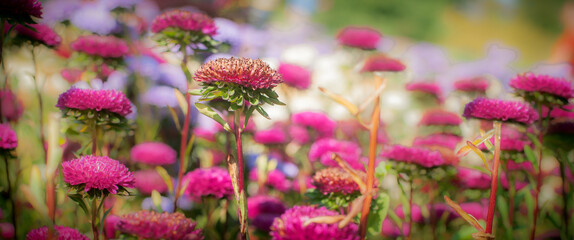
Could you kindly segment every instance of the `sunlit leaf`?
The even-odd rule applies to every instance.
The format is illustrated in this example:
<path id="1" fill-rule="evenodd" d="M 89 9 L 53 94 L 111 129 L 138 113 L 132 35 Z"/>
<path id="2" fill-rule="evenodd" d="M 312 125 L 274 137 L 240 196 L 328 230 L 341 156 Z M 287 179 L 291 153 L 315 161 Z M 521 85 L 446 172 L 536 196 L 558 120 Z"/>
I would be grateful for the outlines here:
<path id="1" fill-rule="evenodd" d="M 355 115 L 359 113 L 359 111 L 358 107 L 354 105 L 354 104 L 347 100 L 343 97 L 334 93 L 333 93 L 326 89 L 321 87 L 319 87 L 319 90 L 336 102 L 340 104 L 346 108 L 352 115 Z"/>
<path id="2" fill-rule="evenodd" d="M 231 128 L 227 122 L 216 112 L 213 109 L 206 105 L 201 103 L 195 103 L 195 105 L 199 112 L 210 118 L 214 120 L 223 126 L 226 131 L 231 132 Z"/>
<path id="3" fill-rule="evenodd" d="M 162 201 L 162 199 L 160 193 L 156 190 L 154 189 L 151 194 L 152 203 L 153 203 L 159 213 L 163 212 L 161 205 Z"/>
<path id="4" fill-rule="evenodd" d="M 160 166 L 156 166 L 156 170 L 166 184 L 170 193 L 174 192 L 173 191 L 173 182 L 171 177 L 168 173 L 164 168 Z"/>
<path id="5" fill-rule="evenodd" d="M 187 114 L 188 104 L 188 103 L 185 96 L 176 88 L 174 88 L 174 93 L 179 104 L 180 108 L 184 114 L 184 115 Z"/>
<path id="6" fill-rule="evenodd" d="M 492 174 L 492 171 L 488 164 L 485 154 L 475 145 L 472 142 L 468 141 L 466 142 L 467 146 L 480 157 L 483 162 L 484 165 L 487 170 Z"/>
<path id="7" fill-rule="evenodd" d="M 485 232 L 484 228 L 482 227 L 476 218 L 475 218 L 471 215 L 467 213 L 456 203 L 452 201 L 449 197 L 445 195 L 444 198 L 447 204 L 454 210 L 466 221 L 471 224 L 474 228 L 480 232 Z"/>
<path id="8" fill-rule="evenodd" d="M 171 116 L 178 131 L 181 132 L 181 126 L 178 115 L 177 114 L 175 110 L 171 106 L 167 106 L 169 111 L 170 111 Z"/>
<path id="9" fill-rule="evenodd" d="M 489 131 L 484 135 L 477 139 L 471 142 L 476 146 L 482 144 L 494 135 L 494 129 L 493 129 Z M 459 157 L 467 155 L 472 150 L 468 145 L 463 147 L 457 151 L 457 156 L 459 156 Z"/>

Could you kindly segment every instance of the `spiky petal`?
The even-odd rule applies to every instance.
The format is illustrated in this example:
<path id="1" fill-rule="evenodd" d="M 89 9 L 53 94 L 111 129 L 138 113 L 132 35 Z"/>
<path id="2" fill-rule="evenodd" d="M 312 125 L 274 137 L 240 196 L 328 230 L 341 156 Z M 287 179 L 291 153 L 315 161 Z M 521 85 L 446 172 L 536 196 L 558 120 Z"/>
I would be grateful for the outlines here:
<path id="1" fill-rule="evenodd" d="M 188 187 L 186 188 L 185 193 L 193 198 L 193 199 L 198 200 L 205 196 L 212 196 L 217 198 L 221 198 L 228 197 L 233 195 L 233 188 L 230 176 L 227 170 L 219 167 L 213 167 L 209 168 L 198 168 L 191 172 L 187 173 L 184 177 L 182 182 L 186 182 L 189 181 Z"/>
<path id="2" fill-rule="evenodd" d="M 386 148 L 382 151 L 381 156 L 394 161 L 410 163 L 418 165 L 429 168 L 439 166 L 447 164 L 444 159 L 438 151 L 432 151 L 427 149 L 415 147 L 408 147 L 400 145 L 394 145 Z"/>
<path id="3" fill-rule="evenodd" d="M 89 89 L 82 89 L 73 87 L 68 90 L 59 96 L 56 107 L 60 108 L 62 110 L 68 109 L 83 110 L 106 111 L 124 116 L 132 113 L 131 104 L 123 92 L 115 90 L 109 90 L 103 89 L 99 90 Z"/>
<path id="4" fill-rule="evenodd" d="M 76 159 L 62 163 L 62 170 L 64 178 L 64 181 L 73 187 L 83 188 L 86 193 L 92 189 L 100 190 L 105 193 L 106 191 L 115 195 L 120 188 L 133 188 L 135 181 L 133 175 L 126 166 L 117 161 L 105 156 L 97 156 L 87 155 Z"/>
<path id="5" fill-rule="evenodd" d="M 57 240 L 89 240 L 89 238 L 81 233 L 76 229 L 71 228 L 63 226 L 53 226 L 57 236 Z M 43 227 L 31 230 L 26 236 L 26 240 L 44 240 L 48 239 L 48 226 L 43 226 Z"/>
<path id="6" fill-rule="evenodd" d="M 105 58 L 119 58 L 123 57 L 127 55 L 129 50 L 126 42 L 118 38 L 111 36 L 87 35 L 78 37 L 75 41 L 71 43 L 71 48 L 76 51 L 84 53 L 88 55 Z"/>
<path id="7" fill-rule="evenodd" d="M 509 84 L 512 88 L 529 92 L 540 92 L 550 94 L 562 98 L 569 99 L 574 97 L 574 90 L 571 82 L 567 81 L 564 79 L 541 74 L 539 75 L 532 73 L 524 73 L 516 76 L 511 80 Z"/>
<path id="8" fill-rule="evenodd" d="M 487 120 L 493 120 L 509 122 L 515 122 L 525 124 L 530 124 L 537 120 L 539 116 L 535 110 L 527 103 L 516 101 L 508 101 L 495 99 L 478 98 L 465 105 L 463 116 L 467 118 L 475 118 Z"/>
<path id="9" fill-rule="evenodd" d="M 121 216 L 115 227 L 121 232 L 137 236 L 146 239 L 158 239 L 177 240 L 181 239 L 192 240 L 202 240 L 203 236 L 200 229 L 195 228 L 197 224 L 190 219 L 186 218 L 184 214 L 178 212 L 174 213 L 169 213 L 165 212 L 161 213 L 146 210 L 142 210 L 137 212 Z"/>
<path id="10" fill-rule="evenodd" d="M 270 89 L 283 82 L 280 74 L 266 63 L 259 59 L 241 58 L 231 57 L 233 58 L 221 58 L 207 62 L 201 68 L 196 71 L 194 79 L 199 82 L 207 85 L 212 84 L 221 83 L 234 84 L 255 90 L 265 88 Z"/>
<path id="11" fill-rule="evenodd" d="M 158 33 L 168 28 L 177 28 L 186 31 L 193 31 L 200 32 L 206 35 L 213 36 L 217 33 L 217 28 L 213 20 L 208 16 L 202 13 L 196 12 L 191 12 L 183 10 L 172 10 L 163 13 L 155 18 L 151 26 L 151 32 Z"/>

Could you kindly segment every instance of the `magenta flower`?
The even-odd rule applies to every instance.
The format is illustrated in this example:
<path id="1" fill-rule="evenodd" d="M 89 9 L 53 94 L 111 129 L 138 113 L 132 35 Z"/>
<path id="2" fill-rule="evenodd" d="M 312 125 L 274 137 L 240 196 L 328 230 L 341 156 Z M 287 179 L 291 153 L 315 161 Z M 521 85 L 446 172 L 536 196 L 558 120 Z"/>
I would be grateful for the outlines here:
<path id="1" fill-rule="evenodd" d="M 309 88 L 311 81 L 311 72 L 303 67 L 297 65 L 285 63 L 281 63 L 278 68 L 278 73 L 282 75 L 285 84 L 292 87 L 302 90 Z"/>
<path id="2" fill-rule="evenodd" d="M 267 180 L 266 184 L 267 184 L 277 190 L 282 192 L 286 192 L 290 190 L 292 184 L 281 171 L 275 169 L 267 173 Z M 249 179 L 255 181 L 258 179 L 258 173 L 257 169 L 252 169 L 254 170 L 251 170 L 249 175 Z"/>
<path id="3" fill-rule="evenodd" d="M 31 17 L 40 18 L 42 17 L 42 7 L 41 3 L 37 0 L 2 0 L 0 3 L 0 15 L 2 19 L 7 19 L 15 21 L 19 23 L 34 23 Z"/>
<path id="4" fill-rule="evenodd" d="M 360 72 L 398 72 L 402 71 L 406 68 L 404 64 L 400 61 L 389 57 L 383 54 L 376 54 L 367 58 Z"/>
<path id="5" fill-rule="evenodd" d="M 429 110 L 425 112 L 422 118 L 419 123 L 419 125 L 427 126 L 430 125 L 453 126 L 457 126 L 461 124 L 462 123 L 462 119 L 460 118 L 458 114 L 450 112 L 440 109 L 435 109 L 433 110 Z"/>
<path id="6" fill-rule="evenodd" d="M 75 69 L 69 68 L 67 69 L 62 69 L 60 72 L 61 75 L 68 83 L 73 84 L 81 80 L 82 75 L 84 71 L 80 69 Z"/>
<path id="7" fill-rule="evenodd" d="M 309 133 L 305 127 L 296 125 L 291 125 L 288 130 L 289 132 L 289 134 L 292 140 L 297 143 L 302 145 L 307 143 L 311 140 L 310 139 Z"/>
<path id="8" fill-rule="evenodd" d="M 359 185 L 355 182 L 350 174 L 341 168 L 334 167 L 320 170 L 313 175 L 313 185 L 316 186 L 319 191 L 326 195 L 332 193 L 339 193 L 345 195 L 347 195 L 360 192 Z M 366 174 L 363 172 L 359 172 L 359 176 L 366 182 Z"/>
<path id="9" fill-rule="evenodd" d="M 211 142 L 215 142 L 215 135 L 217 131 L 218 130 L 212 130 L 204 128 L 196 127 L 198 128 L 194 128 L 193 131 L 194 135 L 198 138 L 204 139 Z"/>
<path id="10" fill-rule="evenodd" d="M 54 229 L 57 234 L 57 240 L 89 240 L 89 238 L 80 232 L 76 229 L 63 226 L 59 226 L 55 225 Z M 44 240 L 48 239 L 48 226 L 43 227 L 31 230 L 26 236 L 26 240 Z"/>
<path id="11" fill-rule="evenodd" d="M 186 194 L 196 200 L 200 200 L 203 197 L 212 196 L 218 198 L 224 198 L 233 195 L 233 188 L 230 176 L 227 170 L 219 167 L 213 167 L 209 168 L 198 168 L 186 174 L 183 179 L 183 183 L 190 181 L 185 191 Z"/>
<path id="12" fill-rule="evenodd" d="M 528 172 L 533 172 L 534 170 L 532 163 L 528 161 L 523 161 L 525 162 L 518 163 L 514 161 L 509 159 L 507 165 L 507 170 L 510 171 L 518 171 L 520 170 Z"/>
<path id="13" fill-rule="evenodd" d="M 418 205 L 414 204 L 412 205 L 411 206 L 411 216 L 413 221 L 419 223 L 423 222 L 424 220 L 424 216 L 423 218 L 421 207 Z M 402 205 L 398 205 L 394 210 L 395 214 L 399 217 L 403 219 L 405 219 L 405 214 L 403 210 L 403 206 Z"/>
<path id="14" fill-rule="evenodd" d="M 572 87 L 572 83 L 564 79 L 552 77 L 547 75 L 538 75 L 531 73 L 523 73 L 525 74 L 520 74 L 513 78 L 509 83 L 511 87 L 519 91 L 530 92 L 539 92 L 549 94 L 560 98 L 569 99 L 574 97 L 574 90 Z"/>
<path id="15" fill-rule="evenodd" d="M 111 214 L 107 216 L 104 221 L 104 235 L 105 235 L 107 239 L 115 239 L 116 237 L 116 224 L 119 222 L 120 218 L 121 217 Z"/>
<path id="16" fill-rule="evenodd" d="M 266 63 L 259 59 L 255 60 L 247 58 L 233 58 L 221 58 L 207 62 L 200 68 L 196 71 L 194 79 L 202 84 L 211 85 L 222 83 L 237 85 L 254 90 L 261 89 L 270 89 L 283 82 L 281 75 L 274 70 Z"/>
<path id="17" fill-rule="evenodd" d="M 152 23 L 151 28 L 152 32 L 158 33 L 168 28 L 177 28 L 181 30 L 187 31 L 200 32 L 206 35 L 213 36 L 217 33 L 217 29 L 215 24 L 213 20 L 208 16 L 202 13 L 195 12 L 193 13 L 188 11 L 180 10 L 174 10 L 165 12 L 155 18 Z"/>
<path id="18" fill-rule="evenodd" d="M 559 107 L 554 107 L 550 113 L 550 118 L 555 119 L 574 119 L 574 105 L 570 104 L 571 105 L 567 105 Z M 546 117 L 547 115 L 548 117 L 548 110 L 549 108 L 545 106 L 542 106 L 542 116 Z"/>
<path id="19" fill-rule="evenodd" d="M 438 84 L 434 83 L 426 82 L 414 82 L 406 85 L 406 89 L 409 91 L 419 92 L 428 94 L 436 98 L 437 100 L 442 101 L 442 91 Z"/>
<path id="20" fill-rule="evenodd" d="M 490 175 L 473 169 L 459 167 L 457 170 L 457 180 L 461 187 L 469 189 L 490 189 L 491 180 Z"/>
<path id="21" fill-rule="evenodd" d="M 494 99 L 478 98 L 465 105 L 463 116 L 467 118 L 475 118 L 487 120 L 508 121 L 526 124 L 530 124 L 538 119 L 538 115 L 534 109 L 527 103 L 516 101 L 509 101 Z"/>
<path id="22" fill-rule="evenodd" d="M 117 194 L 118 190 L 122 190 L 125 188 L 133 188 L 135 181 L 133 175 L 126 166 L 117 161 L 105 156 L 97 156 L 87 155 L 76 159 L 62 163 L 62 170 L 65 182 L 72 186 L 73 188 L 82 189 L 86 192 L 93 190 L 97 190 L 107 193 Z"/>
<path id="23" fill-rule="evenodd" d="M 287 137 L 285 133 L 282 129 L 278 127 L 276 127 L 266 130 L 262 130 L 255 132 L 254 139 L 255 142 L 262 144 L 282 144 L 287 142 Z"/>
<path id="24" fill-rule="evenodd" d="M 168 191 L 168 187 L 164 180 L 158 172 L 154 170 L 141 170 L 137 171 L 133 174 L 135 181 L 134 186 L 143 194 L 150 195 L 154 189 L 160 193 L 164 193 Z"/>
<path id="25" fill-rule="evenodd" d="M 484 205 L 479 202 L 467 202 L 465 203 L 460 203 L 459 205 L 463 210 L 477 219 L 487 220 L 486 219 L 487 215 L 488 207 Z M 453 214 L 457 214 L 455 211 L 450 208 L 453 213 Z"/>
<path id="26" fill-rule="evenodd" d="M 118 38 L 111 36 L 107 36 L 90 35 L 86 36 L 81 36 L 71 43 L 71 48 L 76 51 L 84 53 L 88 55 L 97 57 L 106 58 L 119 58 L 123 57 L 127 55 L 129 50 L 128 45 L 122 40 Z"/>
<path id="27" fill-rule="evenodd" d="M 454 83 L 454 88 L 459 91 L 466 92 L 474 92 L 485 93 L 489 86 L 489 82 L 485 79 L 481 77 L 477 77 L 475 78 L 463 79 L 459 80 Z"/>
<path id="28" fill-rule="evenodd" d="M 169 146 L 163 143 L 159 142 L 144 142 L 146 143 L 141 143 L 133 147 L 130 152 L 130 157 L 132 161 L 154 166 L 163 165 L 167 165 L 175 163 L 177 155 L 176 151 Z"/>
<path id="29" fill-rule="evenodd" d="M 2 222 L 4 223 L 0 223 L 0 238 L 7 239 L 13 239 L 15 235 L 15 230 L 13 224 L 8 222 Z"/>
<path id="30" fill-rule="evenodd" d="M 62 40 L 60 36 L 51 28 L 45 24 L 31 24 L 29 26 L 36 30 L 35 31 L 29 28 L 22 25 L 17 25 L 13 28 L 17 33 L 19 37 L 22 37 L 36 43 L 43 44 L 49 47 L 56 47 L 60 44 Z"/>
<path id="31" fill-rule="evenodd" d="M 313 206 L 296 206 L 286 211 L 280 218 L 276 218 L 273 223 L 270 234 L 273 239 L 278 240 L 305 239 L 326 239 L 349 240 L 359 240 L 358 227 L 353 221 L 343 228 L 339 228 L 337 223 L 329 224 L 322 224 L 312 223 L 306 226 L 303 225 L 308 219 L 323 216 L 334 216 L 339 214 L 323 207 L 318 208 Z"/>
<path id="32" fill-rule="evenodd" d="M 261 195 L 250 197 L 247 200 L 248 216 L 251 221 L 252 225 L 257 229 L 261 231 L 268 231 L 272 224 L 274 219 L 282 214 L 286 211 L 286 205 L 277 198 L 269 196 Z"/>
<path id="33" fill-rule="evenodd" d="M 417 137 L 413 142 L 413 146 L 417 147 L 419 146 L 423 147 L 436 146 L 445 147 L 454 151 L 456 147 L 462 140 L 463 139 L 459 136 L 447 134 L 433 134 L 423 137 Z"/>
<path id="34" fill-rule="evenodd" d="M 116 226 L 116 227 L 120 232 L 132 235 L 145 239 L 155 239 L 178 240 L 182 239 L 191 240 L 202 240 L 203 236 L 200 229 L 195 228 L 197 224 L 190 219 L 186 218 L 184 214 L 178 212 L 172 213 L 165 212 L 161 213 L 144 210 L 121 216 Z"/>
<path id="35" fill-rule="evenodd" d="M 336 126 L 336 122 L 330 119 L 326 114 L 317 112 L 301 112 L 292 115 L 291 120 L 292 124 L 312 129 L 317 133 L 317 137 L 319 138 L 332 137 Z"/>
<path id="36" fill-rule="evenodd" d="M 346 27 L 339 32 L 337 36 L 337 41 L 338 39 L 339 44 L 346 46 L 353 47 L 365 50 L 371 50 L 376 49 L 380 39 L 382 35 L 378 31 L 367 27 Z"/>
<path id="37" fill-rule="evenodd" d="M 389 218 L 388 217 L 383 221 L 382 226 L 382 235 L 387 237 L 396 238 L 397 238 L 404 235 L 408 235 L 410 231 L 409 225 L 404 223 L 402 225 L 402 230 Z"/>
<path id="38" fill-rule="evenodd" d="M 2 117 L 6 118 L 9 121 L 17 121 L 21 116 L 23 112 L 23 108 L 21 102 L 13 92 L 7 89 L 3 90 L 0 90 L 0 100 L 1 110 Z"/>
<path id="39" fill-rule="evenodd" d="M 332 154 L 336 153 L 352 167 L 355 169 L 364 170 L 364 166 L 360 159 L 361 151 L 360 147 L 354 142 L 340 141 L 335 139 L 325 138 L 326 139 L 321 139 L 312 144 L 308 154 L 309 159 L 312 163 L 318 160 L 325 166 L 330 166 L 334 167 L 339 166 L 336 161 L 332 159 Z"/>
<path id="40" fill-rule="evenodd" d="M 10 125 L 6 123 L 2 124 L 0 124 L 0 149 L 7 150 L 15 149 L 18 145 L 18 138 L 16 132 L 12 129 Z"/>
<path id="41" fill-rule="evenodd" d="M 441 166 L 447 163 L 438 151 L 432 151 L 427 149 L 415 147 L 408 147 L 400 145 L 394 145 L 386 148 L 382 151 L 381 156 L 390 160 L 400 162 L 404 162 L 418 165 L 424 167 L 429 168 Z"/>
<path id="42" fill-rule="evenodd" d="M 68 90 L 59 96 L 56 106 L 62 110 L 72 109 L 77 110 L 90 110 L 100 112 L 105 111 L 118 114 L 124 117 L 132 112 L 131 102 L 127 98 L 121 91 L 113 90 L 109 90 L 101 89 L 103 90 L 83 89 L 73 87 Z"/>

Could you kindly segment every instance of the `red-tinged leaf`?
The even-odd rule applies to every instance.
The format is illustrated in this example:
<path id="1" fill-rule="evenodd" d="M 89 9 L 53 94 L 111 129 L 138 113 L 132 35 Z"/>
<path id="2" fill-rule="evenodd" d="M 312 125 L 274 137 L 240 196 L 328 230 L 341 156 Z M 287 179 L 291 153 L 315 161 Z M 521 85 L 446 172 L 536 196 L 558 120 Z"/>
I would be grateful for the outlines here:
<path id="1" fill-rule="evenodd" d="M 327 89 L 320 87 L 319 86 L 319 90 L 336 102 L 340 104 L 346 108 L 352 115 L 355 115 L 359 113 L 359 109 L 354 104 L 347 100 L 343 97 L 339 95 L 329 91 Z"/>
<path id="2" fill-rule="evenodd" d="M 486 232 L 485 231 L 476 218 L 475 218 L 471 215 L 467 213 L 456 203 L 446 196 L 444 196 L 444 198 L 447 204 L 459 214 L 463 219 L 469 223 L 477 230 L 482 233 Z"/>

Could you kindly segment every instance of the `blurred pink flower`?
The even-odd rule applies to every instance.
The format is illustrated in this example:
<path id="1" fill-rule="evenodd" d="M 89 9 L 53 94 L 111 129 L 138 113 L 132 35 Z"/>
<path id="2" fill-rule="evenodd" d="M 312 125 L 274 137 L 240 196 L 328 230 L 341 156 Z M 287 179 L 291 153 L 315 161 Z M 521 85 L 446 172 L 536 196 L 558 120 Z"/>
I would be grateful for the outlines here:
<path id="1" fill-rule="evenodd" d="M 6 120 L 11 121 L 17 121 L 21 116 L 23 112 L 22 102 L 21 102 L 13 92 L 8 89 L 2 89 L 4 90 L 0 90 L 1 112 L 2 117 L 6 118 Z"/>
<path id="2" fill-rule="evenodd" d="M 371 28 L 365 27 L 346 27 L 339 32 L 337 36 L 337 41 L 338 39 L 339 44 L 346 46 L 353 47 L 361 49 L 368 50 L 376 49 L 379 42 L 381 38 L 381 34 L 376 30 Z"/>
<path id="3" fill-rule="evenodd" d="M 326 195 L 332 193 L 339 193 L 345 195 L 356 193 L 359 193 L 360 191 L 358 184 L 354 181 L 352 176 L 344 170 L 340 168 L 336 167 L 332 167 L 317 171 L 313 177 L 313 185 L 316 186 L 319 191 Z M 359 172 L 359 176 L 366 182 L 366 174 L 363 172 Z"/>
<path id="4" fill-rule="evenodd" d="M 212 130 L 198 127 L 199 128 L 194 128 L 193 131 L 194 135 L 199 138 L 204 139 L 208 141 L 213 142 L 217 139 L 215 139 L 216 130 Z"/>
<path id="5" fill-rule="evenodd" d="M 425 112 L 422 118 L 419 123 L 419 125 L 428 126 L 428 125 L 457 126 L 461 124 L 462 123 L 462 119 L 461 118 L 458 114 L 450 112 L 440 109 L 433 109 Z"/>
<path id="6" fill-rule="evenodd" d="M 369 56 L 366 60 L 360 72 L 398 72 L 402 71 L 406 68 L 404 64 L 400 61 L 396 59 L 391 58 L 383 54 L 374 54 L 376 55 Z"/>
<path id="7" fill-rule="evenodd" d="M 478 98 L 465 105 L 463 116 L 467 118 L 475 118 L 487 120 L 508 121 L 526 124 L 530 124 L 537 120 L 539 116 L 533 108 L 528 103 L 517 101 L 509 101 L 494 99 Z"/>
<path id="8" fill-rule="evenodd" d="M 574 104 L 564 106 L 560 107 L 554 107 L 550 113 L 550 118 L 557 119 L 574 119 Z M 542 108 L 542 116 L 546 117 L 547 115 L 548 117 L 548 107 L 544 106 Z"/>
<path id="9" fill-rule="evenodd" d="M 130 152 L 130 158 L 132 161 L 154 166 L 161 165 L 167 165 L 175 163 L 177 155 L 176 151 L 166 144 L 159 142 L 144 142 L 146 143 L 141 143 L 133 147 Z"/>
<path id="10" fill-rule="evenodd" d="M 424 93 L 429 94 L 435 97 L 437 100 L 442 101 L 442 90 L 438 84 L 429 82 L 413 82 L 406 85 L 406 89 L 409 91 L 420 92 Z"/>
<path id="11" fill-rule="evenodd" d="M 410 231 L 409 225 L 404 223 L 402 225 L 402 230 L 388 217 L 383 221 L 382 226 L 382 235 L 387 237 L 396 238 L 397 238 L 404 235 L 408 235 Z"/>
<path id="12" fill-rule="evenodd" d="M 120 218 L 121 217 L 111 214 L 107 216 L 104 221 L 104 235 L 105 235 L 107 239 L 115 239 L 116 237 L 116 224 L 119 222 Z"/>
<path id="13" fill-rule="evenodd" d="M 203 236 L 200 229 L 195 228 L 197 224 L 190 219 L 186 218 L 184 214 L 178 212 L 174 213 L 165 212 L 161 213 L 144 210 L 139 211 L 121 216 L 116 226 L 116 227 L 120 232 L 133 235 L 145 239 L 155 239 L 178 240 L 182 239 L 191 240 L 202 240 Z"/>
<path id="14" fill-rule="evenodd" d="M 473 169 L 459 167 L 457 170 L 457 180 L 461 187 L 471 189 L 490 189 L 491 179 L 490 175 Z"/>
<path id="15" fill-rule="evenodd" d="M 255 132 L 254 137 L 254 141 L 261 144 L 282 144 L 287 142 L 287 137 L 285 133 L 281 128 L 275 127 L 267 130 L 262 130 Z"/>
<path id="16" fill-rule="evenodd" d="M 301 90 L 306 89 L 310 86 L 311 82 L 311 72 L 303 67 L 297 65 L 286 63 L 281 63 L 278 68 L 278 73 L 281 74 L 285 84 L 287 85 Z"/>
<path id="17" fill-rule="evenodd" d="M 35 31 L 29 28 L 22 25 L 16 25 L 13 29 L 17 32 L 18 36 L 23 37 L 31 41 L 40 43 L 45 45 L 49 47 L 54 47 L 59 46 L 62 40 L 60 36 L 51 28 L 45 24 L 30 24 L 29 26 L 35 30 Z"/>
<path id="18" fill-rule="evenodd" d="M 418 165 L 429 168 L 443 165 L 447 164 L 444 159 L 438 151 L 432 151 L 427 149 L 415 147 L 408 147 L 400 145 L 396 145 L 387 147 L 381 152 L 381 156 L 390 160 L 402 162 L 410 163 Z"/>
<path id="19" fill-rule="evenodd" d="M 457 145 L 462 142 L 462 137 L 454 135 L 444 134 L 433 134 L 423 137 L 417 137 L 413 142 L 413 146 L 417 147 L 421 146 L 422 147 L 436 146 L 445 147 L 454 151 Z"/>
<path id="20" fill-rule="evenodd" d="M 84 71 L 80 69 L 66 68 L 67 69 L 62 69 L 60 73 L 63 78 L 69 83 L 72 84 L 77 82 L 81 80 L 82 75 Z"/>
<path id="21" fill-rule="evenodd" d="M 200 32 L 205 35 L 214 36 L 217 32 L 217 28 L 213 20 L 208 16 L 202 13 L 185 11 L 186 10 L 172 10 L 163 13 L 155 18 L 152 23 L 151 28 L 152 32 L 158 33 L 168 28 L 177 28 L 186 31 L 196 32 Z"/>
<path id="22" fill-rule="evenodd" d="M 107 111 L 112 113 L 116 113 L 124 117 L 132 112 L 131 102 L 126 97 L 123 92 L 115 90 L 108 90 L 104 89 L 100 90 L 86 89 L 82 89 L 73 87 L 68 90 L 59 96 L 56 106 L 62 110 L 69 109 L 82 110 Z"/>
<path id="23" fill-rule="evenodd" d="M 296 113 L 291 116 L 291 121 L 293 125 L 309 128 L 317 132 L 318 138 L 332 137 L 336 126 L 336 122 L 330 119 L 326 114 L 317 112 L 299 112 L 301 113 Z M 297 136 L 293 136 L 293 131 L 291 131 L 293 139 Z M 302 136 L 299 134 L 300 140 L 303 140 Z"/>
<path id="24" fill-rule="evenodd" d="M 85 192 L 95 189 L 103 191 L 107 191 L 115 195 L 120 188 L 133 188 L 135 181 L 133 175 L 126 166 L 117 161 L 105 156 L 97 156 L 87 155 L 76 159 L 68 161 L 62 163 L 62 170 L 64 178 L 64 181 L 73 187 L 79 188 L 83 188 Z"/>
<path id="25" fill-rule="evenodd" d="M 54 228 L 58 236 L 57 240 L 89 240 L 89 238 L 81 233 L 76 229 L 63 226 L 59 226 L 55 225 Z M 48 227 L 45 226 L 43 227 L 31 230 L 26 236 L 26 240 L 44 240 L 48 239 Z"/>
<path id="26" fill-rule="evenodd" d="M 266 184 L 267 184 L 277 190 L 282 192 L 286 192 L 290 190 L 292 184 L 281 171 L 275 169 L 267 173 L 267 180 Z M 257 169 L 252 169 L 249 175 L 249 179 L 255 181 L 258 179 L 258 173 Z"/>
<path id="27" fill-rule="evenodd" d="M 231 57 L 233 58 L 221 58 L 204 63 L 195 73 L 194 79 L 202 84 L 215 84 L 221 82 L 238 85 L 255 90 L 260 89 L 270 89 L 283 82 L 280 74 L 260 59 L 240 58 Z"/>
<path id="28" fill-rule="evenodd" d="M 261 195 L 250 197 L 247 200 L 248 216 L 251 221 L 252 226 L 261 231 L 268 231 L 271 226 L 273 222 L 274 218 L 278 217 L 286 211 L 286 205 L 277 198 L 269 196 Z"/>
<path id="29" fill-rule="evenodd" d="M 10 125 L 6 123 L 2 124 L 0 124 L 0 148 L 3 149 L 7 150 L 14 149 L 18 146 L 18 138 L 16 132 L 12 129 Z"/>
<path id="30" fill-rule="evenodd" d="M 411 216 L 413 221 L 419 223 L 423 222 L 424 220 L 421 209 L 422 208 L 418 205 L 415 204 L 411 205 Z M 402 205 L 398 205 L 394 210 L 395 214 L 402 219 L 405 219 L 405 215 L 403 210 L 403 206 Z"/>
<path id="31" fill-rule="evenodd" d="M 550 94 L 562 98 L 569 99 L 574 97 L 574 90 L 572 87 L 572 83 L 561 78 L 556 78 L 551 76 L 545 75 L 538 75 L 530 72 L 528 73 L 520 74 L 514 77 L 509 83 L 512 88 L 528 92 L 540 92 Z"/>
<path id="32" fill-rule="evenodd" d="M 152 170 L 141 170 L 137 171 L 133 174 L 135 181 L 134 185 L 136 189 L 137 189 L 143 194 L 147 195 L 151 194 L 154 189 L 160 193 L 164 193 L 168 191 L 168 188 L 165 182 L 159 173 L 155 170 L 151 169 Z"/>
<path id="33" fill-rule="evenodd" d="M 86 35 L 88 36 L 81 36 L 71 43 L 71 48 L 76 51 L 84 53 L 88 55 L 100 57 L 105 58 L 119 58 L 123 57 L 127 55 L 129 50 L 127 43 L 121 39 L 111 36 Z"/>
<path id="34" fill-rule="evenodd" d="M 512 160 L 508 159 L 507 168 L 508 171 L 520 171 L 520 170 L 528 172 L 533 172 L 534 170 L 532 163 L 528 161 L 523 161 L 525 162 L 518 163 Z"/>
<path id="35" fill-rule="evenodd" d="M 4 223 L 0 223 L 0 238 L 5 239 L 11 239 L 15 236 L 15 232 L 13 224 L 8 222 L 2 222 Z"/>
<path id="36" fill-rule="evenodd" d="M 183 179 L 183 183 L 190 181 L 184 193 L 189 196 L 190 196 L 195 200 L 199 200 L 203 197 L 212 196 L 216 198 L 224 198 L 233 195 L 233 188 L 230 176 L 226 169 L 219 167 L 213 167 L 209 168 L 198 168 L 186 174 Z"/>
<path id="37" fill-rule="evenodd" d="M 454 88 L 459 91 L 466 92 L 476 92 L 485 93 L 489 86 L 489 82 L 485 79 L 481 77 L 476 77 L 474 78 L 462 79 L 455 82 L 454 84 Z"/>
<path id="38" fill-rule="evenodd" d="M 319 160 L 323 165 L 335 167 L 339 166 L 335 160 L 331 159 L 333 153 L 336 153 L 354 169 L 364 170 L 364 166 L 360 159 L 361 151 L 360 147 L 356 143 L 352 142 L 344 141 L 340 141 L 335 139 L 325 138 L 317 141 L 312 144 L 308 154 L 309 160 L 312 162 Z"/>

